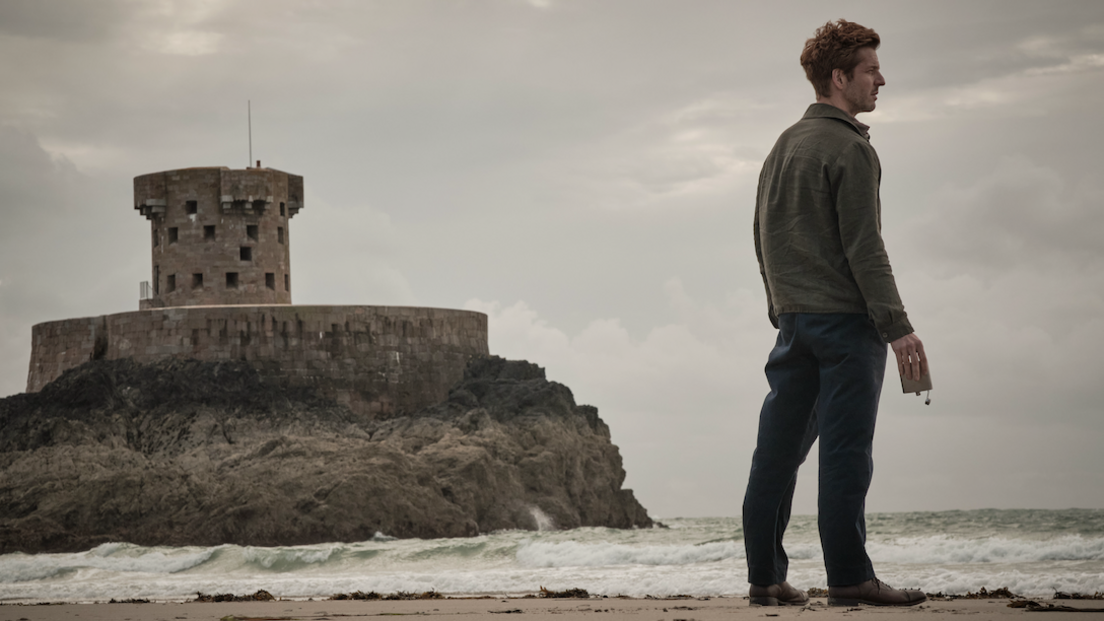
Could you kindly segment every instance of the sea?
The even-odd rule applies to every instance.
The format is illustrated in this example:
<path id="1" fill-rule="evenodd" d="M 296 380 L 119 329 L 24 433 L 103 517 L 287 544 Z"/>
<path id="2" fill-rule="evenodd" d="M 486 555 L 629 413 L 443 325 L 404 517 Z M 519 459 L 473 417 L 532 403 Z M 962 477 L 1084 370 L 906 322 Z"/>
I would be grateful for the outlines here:
<path id="1" fill-rule="evenodd" d="M 436 593 L 458 596 L 522 596 L 548 590 L 586 589 L 592 596 L 743 596 L 747 593 L 745 556 L 739 517 L 660 519 L 666 528 L 623 530 L 604 528 L 555 529 L 547 521 L 541 531 L 503 531 L 463 539 L 395 539 L 381 532 L 369 541 L 278 547 L 223 545 L 211 547 L 145 547 L 124 542 L 107 543 L 79 553 L 0 554 L 0 602 L 90 602 L 115 600 L 187 601 L 198 593 L 247 595 L 262 589 L 277 597 L 294 599 L 325 598 L 340 593 Z M 927 593 L 960 594 L 1002 588 L 1029 597 L 1052 597 L 1056 592 L 1090 594 L 1104 592 L 1104 510 L 985 510 L 867 514 L 868 550 L 880 578 L 893 586 L 923 589 Z M 789 583 L 803 589 L 826 586 L 815 516 L 793 516 L 784 542 L 791 560 Z"/>

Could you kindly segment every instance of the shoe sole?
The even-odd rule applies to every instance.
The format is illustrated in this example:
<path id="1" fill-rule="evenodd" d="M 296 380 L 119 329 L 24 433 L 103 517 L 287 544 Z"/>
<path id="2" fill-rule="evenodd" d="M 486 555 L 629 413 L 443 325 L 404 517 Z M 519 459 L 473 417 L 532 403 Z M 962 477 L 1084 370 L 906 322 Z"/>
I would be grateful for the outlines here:
<path id="1" fill-rule="evenodd" d="M 750 605 L 755 606 L 802 606 L 808 603 L 808 600 L 796 601 L 781 600 L 773 597 L 750 597 Z"/>
<path id="2" fill-rule="evenodd" d="M 877 602 L 858 599 L 845 599 L 828 597 L 828 606 L 853 606 L 864 605 L 884 607 L 902 607 L 913 606 L 925 602 L 926 598 L 914 601 L 897 603 Z"/>

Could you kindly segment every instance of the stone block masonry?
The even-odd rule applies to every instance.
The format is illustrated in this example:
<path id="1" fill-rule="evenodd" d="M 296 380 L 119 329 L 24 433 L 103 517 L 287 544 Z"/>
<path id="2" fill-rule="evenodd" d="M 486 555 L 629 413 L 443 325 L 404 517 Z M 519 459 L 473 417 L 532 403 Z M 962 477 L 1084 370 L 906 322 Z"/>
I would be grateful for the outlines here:
<path id="1" fill-rule="evenodd" d="M 145 364 L 171 357 L 204 360 L 244 360 L 252 362 L 263 374 L 286 381 L 291 385 L 316 387 L 321 395 L 333 397 L 358 414 L 384 418 L 410 412 L 446 399 L 449 388 L 461 379 L 469 358 L 488 354 L 487 316 L 479 312 L 421 307 L 244 305 L 171 307 L 41 323 L 34 326 L 27 392 L 36 392 L 65 371 L 90 360 L 131 358 Z"/>
<path id="2" fill-rule="evenodd" d="M 290 237 L 290 219 L 303 208 L 303 180 L 300 176 L 269 168 L 234 170 L 224 167 L 198 167 L 147 174 L 134 178 L 134 208 L 151 222 L 151 295 L 140 302 L 141 308 L 226 304 L 291 304 Z"/>

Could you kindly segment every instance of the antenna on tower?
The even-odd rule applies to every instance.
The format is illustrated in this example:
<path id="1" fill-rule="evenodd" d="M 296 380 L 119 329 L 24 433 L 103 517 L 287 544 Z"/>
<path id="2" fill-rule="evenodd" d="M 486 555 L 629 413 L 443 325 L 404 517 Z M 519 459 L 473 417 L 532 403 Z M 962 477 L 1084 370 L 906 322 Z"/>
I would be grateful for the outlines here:
<path id="1" fill-rule="evenodd" d="M 252 153 L 251 126 L 251 100 L 247 100 L 247 112 L 248 124 L 249 146 L 249 157 L 248 161 L 247 168 L 251 166 L 253 160 Z"/>

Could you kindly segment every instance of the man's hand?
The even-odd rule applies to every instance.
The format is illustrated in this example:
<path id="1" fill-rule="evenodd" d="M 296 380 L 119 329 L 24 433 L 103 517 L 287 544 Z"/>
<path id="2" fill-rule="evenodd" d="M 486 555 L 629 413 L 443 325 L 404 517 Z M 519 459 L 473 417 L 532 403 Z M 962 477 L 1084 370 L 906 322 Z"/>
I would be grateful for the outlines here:
<path id="1" fill-rule="evenodd" d="M 914 332 L 890 343 L 892 349 L 897 359 L 899 374 L 903 377 L 910 380 L 918 380 L 929 373 L 927 360 L 922 343 Z"/>

